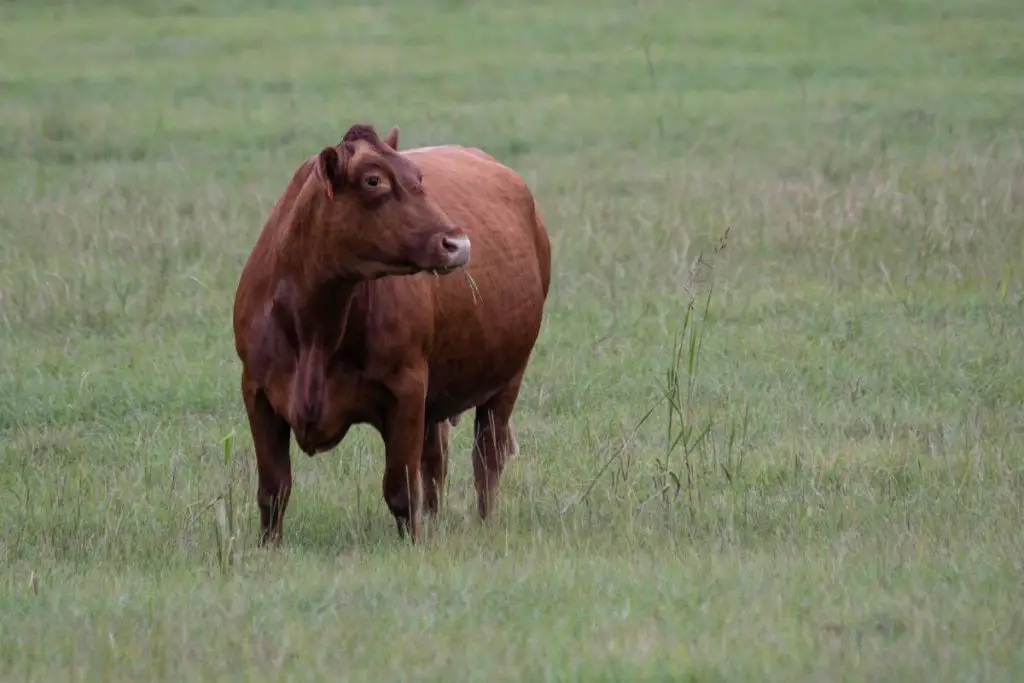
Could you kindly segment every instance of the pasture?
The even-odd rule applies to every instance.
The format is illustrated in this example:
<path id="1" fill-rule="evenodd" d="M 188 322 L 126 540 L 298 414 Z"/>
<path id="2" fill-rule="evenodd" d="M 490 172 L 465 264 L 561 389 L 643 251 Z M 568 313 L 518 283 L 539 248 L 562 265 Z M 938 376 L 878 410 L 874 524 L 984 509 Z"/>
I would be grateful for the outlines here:
<path id="1" fill-rule="evenodd" d="M 1015 680 L 1024 664 L 1024 266 L 1024 13 L 1018 0 L 826 0 L 399 1 L 343 7 L 324 2 L 6 2 L 0 12 L 0 681 L 269 680 L 648 681 Z M 292 446 L 295 481 L 281 550 L 258 549 L 252 445 L 239 392 L 230 310 L 240 270 L 277 195 L 298 164 L 358 121 L 401 128 L 401 147 L 457 142 L 481 147 L 521 173 L 537 195 L 551 234 L 554 270 L 545 321 L 514 415 L 521 453 L 505 469 L 494 519 L 477 522 L 469 451 L 472 419 L 455 428 L 445 509 L 415 548 L 399 539 L 380 491 L 384 449 L 370 427 L 356 427 L 336 450 L 309 459 Z"/>

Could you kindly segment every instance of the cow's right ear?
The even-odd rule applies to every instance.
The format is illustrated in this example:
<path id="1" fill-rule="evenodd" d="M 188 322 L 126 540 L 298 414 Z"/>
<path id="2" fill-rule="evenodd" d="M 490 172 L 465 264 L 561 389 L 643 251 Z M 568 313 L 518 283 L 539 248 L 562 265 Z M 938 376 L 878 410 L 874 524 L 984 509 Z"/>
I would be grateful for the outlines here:
<path id="1" fill-rule="evenodd" d="M 316 161 L 315 171 L 318 177 L 325 185 L 328 198 L 333 200 L 335 196 L 342 190 L 345 176 L 344 160 L 335 146 L 326 146 L 319 154 Z"/>

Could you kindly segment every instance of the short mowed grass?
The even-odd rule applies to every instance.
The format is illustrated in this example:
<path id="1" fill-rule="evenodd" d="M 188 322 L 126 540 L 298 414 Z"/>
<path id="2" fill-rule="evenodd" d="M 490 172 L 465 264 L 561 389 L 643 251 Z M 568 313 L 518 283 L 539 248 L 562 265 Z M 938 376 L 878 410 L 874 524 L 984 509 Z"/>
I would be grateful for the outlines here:
<path id="1" fill-rule="evenodd" d="M 1024 259 L 1024 10 L 1018 0 L 832 0 L 387 2 L 364 4 L 209 2 L 5 3 L 0 10 L 0 675 L 3 681 L 271 680 L 602 681 L 1013 681 L 1024 671 Z M 475 518 L 467 419 L 456 430 L 447 508 L 415 548 L 399 540 L 380 492 L 384 450 L 374 431 L 360 426 L 335 451 L 309 459 L 292 447 L 296 485 L 280 550 L 258 549 L 253 453 L 239 390 L 230 314 L 237 277 L 270 208 L 298 163 L 358 122 L 400 127 L 402 147 L 455 142 L 482 147 L 519 171 L 536 193 L 550 229 L 555 269 L 545 322 L 514 416 L 522 452 L 505 471 L 498 514 L 484 525 Z"/>

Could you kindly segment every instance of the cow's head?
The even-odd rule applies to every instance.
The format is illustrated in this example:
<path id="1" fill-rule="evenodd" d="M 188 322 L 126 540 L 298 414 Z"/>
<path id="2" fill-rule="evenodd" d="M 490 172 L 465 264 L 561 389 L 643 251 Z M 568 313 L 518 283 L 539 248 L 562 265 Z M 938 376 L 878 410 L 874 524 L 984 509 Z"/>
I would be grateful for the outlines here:
<path id="1" fill-rule="evenodd" d="M 358 124 L 351 127 L 338 145 L 325 147 L 314 159 L 314 169 L 307 183 L 308 205 L 303 217 L 294 224 L 303 259 L 320 262 L 334 275 L 354 280 L 425 272 L 448 273 L 468 263 L 470 256 L 470 240 L 463 230 L 455 225 L 423 188 L 421 171 L 412 161 L 397 152 L 398 129 L 394 128 L 382 141 L 371 125 Z"/>

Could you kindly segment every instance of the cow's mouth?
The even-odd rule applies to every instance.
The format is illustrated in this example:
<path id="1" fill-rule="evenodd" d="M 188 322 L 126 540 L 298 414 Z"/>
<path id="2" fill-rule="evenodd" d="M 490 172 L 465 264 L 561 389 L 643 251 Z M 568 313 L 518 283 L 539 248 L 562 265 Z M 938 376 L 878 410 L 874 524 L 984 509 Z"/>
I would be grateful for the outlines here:
<path id="1" fill-rule="evenodd" d="M 451 273 L 463 267 L 463 264 L 455 265 L 428 265 L 414 261 L 410 261 L 388 265 L 382 264 L 375 269 L 374 273 L 371 277 L 377 278 L 391 276 L 400 276 L 413 275 L 419 273 L 427 273 L 435 276 L 446 275 Z"/>
<path id="2" fill-rule="evenodd" d="M 451 273 L 463 267 L 460 265 L 453 265 L 449 266 L 444 266 L 432 268 L 426 271 L 434 275 L 443 275 Z"/>

